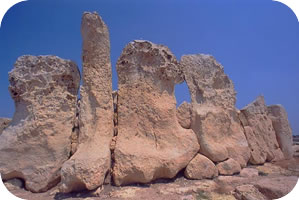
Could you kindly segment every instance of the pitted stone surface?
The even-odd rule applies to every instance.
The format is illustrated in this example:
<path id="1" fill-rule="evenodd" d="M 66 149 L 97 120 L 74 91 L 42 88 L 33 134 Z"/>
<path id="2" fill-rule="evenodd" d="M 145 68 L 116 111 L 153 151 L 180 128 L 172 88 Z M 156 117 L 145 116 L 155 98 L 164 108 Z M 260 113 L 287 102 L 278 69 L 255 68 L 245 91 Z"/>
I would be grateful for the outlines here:
<path id="1" fill-rule="evenodd" d="M 83 85 L 80 91 L 81 99 L 80 103 L 79 124 L 79 144 L 75 153 L 62 167 L 62 177 L 60 191 L 67 192 L 85 189 L 91 190 L 95 189 L 103 184 L 106 175 L 109 171 L 111 164 L 110 142 L 113 136 L 113 116 L 112 81 L 112 77 L 110 57 L 110 44 L 108 28 L 98 14 L 94 13 L 84 13 L 82 18 L 81 31 L 83 39 Z"/>
<path id="2" fill-rule="evenodd" d="M 282 154 L 278 144 L 273 126 L 272 127 L 272 122 L 268 114 L 268 110 L 263 97 L 259 96 L 255 101 L 245 107 L 241 111 L 244 116 L 248 125 L 244 127 L 246 136 L 250 147 L 251 152 L 250 163 L 253 164 L 262 164 L 266 161 L 271 161 L 275 159 L 275 155 L 281 156 Z"/>
<path id="3" fill-rule="evenodd" d="M 9 126 L 3 132 L 0 136 L 0 172 L 3 179 L 20 178 L 25 180 L 27 189 L 34 192 L 44 192 L 59 181 L 60 175 L 60 169 L 62 165 L 70 156 L 71 144 L 71 136 L 73 125 L 75 118 L 77 95 L 80 79 L 79 71 L 75 63 L 53 56 L 21 56 L 16 62 L 14 68 L 9 74 L 9 78 L 10 84 L 9 88 L 11 95 L 15 102 L 16 112 Z"/>
<path id="4" fill-rule="evenodd" d="M 117 63 L 117 68 L 119 85 L 118 98 L 118 133 L 115 150 L 114 149 L 115 161 L 113 171 L 113 177 L 116 185 L 121 185 L 133 183 L 146 183 L 159 178 L 172 178 L 182 169 L 188 164 L 198 151 L 199 147 L 196 136 L 192 130 L 182 128 L 178 122 L 176 115 L 176 102 L 174 94 L 174 85 L 183 81 L 183 76 L 175 57 L 168 48 L 162 45 L 157 45 L 147 41 L 135 41 L 128 44 L 123 51 Z"/>
<path id="5" fill-rule="evenodd" d="M 224 72 L 223 68 L 212 56 L 206 55 L 198 54 L 196 55 L 188 55 L 182 56 L 180 64 L 191 95 L 191 110 L 192 114 L 191 121 L 191 128 L 197 135 L 200 146 L 200 153 L 206 156 L 214 162 L 219 162 L 231 158 L 235 159 L 242 167 L 246 166 L 248 160 L 250 156 L 247 142 L 239 117 L 239 112 L 235 107 L 236 93 L 232 82 Z"/>

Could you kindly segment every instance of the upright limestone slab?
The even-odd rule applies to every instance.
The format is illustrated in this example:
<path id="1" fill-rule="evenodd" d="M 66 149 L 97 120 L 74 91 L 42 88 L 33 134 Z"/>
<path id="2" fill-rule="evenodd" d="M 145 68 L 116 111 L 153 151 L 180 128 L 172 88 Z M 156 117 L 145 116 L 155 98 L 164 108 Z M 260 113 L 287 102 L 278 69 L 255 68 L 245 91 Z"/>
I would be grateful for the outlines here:
<path id="1" fill-rule="evenodd" d="M 33 192 L 44 192 L 59 181 L 61 165 L 70 157 L 71 142 L 70 138 L 75 117 L 77 96 L 80 80 L 80 75 L 77 66 L 73 62 L 53 56 L 22 56 L 16 61 L 14 69 L 9 74 L 10 87 L 9 87 L 11 95 L 15 102 L 15 106 L 16 110 L 10 126 L 6 128 L 0 136 L 0 171 L 2 178 L 6 179 L 17 178 L 21 178 L 25 180 L 27 189 Z"/>
<path id="2" fill-rule="evenodd" d="M 278 144 L 272 122 L 268 114 L 268 110 L 263 97 L 259 96 L 256 100 L 242 109 L 241 112 L 243 116 L 242 121 L 245 131 L 246 136 L 251 150 L 251 156 L 249 160 L 251 164 L 262 164 L 266 161 L 270 161 L 278 157 L 282 154 Z"/>
<path id="3" fill-rule="evenodd" d="M 110 45 L 108 28 L 100 17 L 95 13 L 84 13 L 82 20 L 81 31 L 83 39 L 83 85 L 80 91 L 81 96 L 79 120 L 79 145 L 75 154 L 66 162 L 62 168 L 62 179 L 61 192 L 67 192 L 85 189 L 91 190 L 96 188 L 103 184 L 105 176 L 108 172 L 111 165 L 110 144 L 113 134 L 113 111 L 112 88 L 112 77 L 110 57 Z"/>
<path id="4" fill-rule="evenodd" d="M 118 95 L 118 134 L 114 153 L 115 161 L 113 171 L 113 177 L 116 185 L 123 185 L 133 183 L 146 183 L 159 178 L 172 178 L 182 169 L 186 166 L 199 150 L 199 146 L 195 135 L 192 130 L 182 128 L 178 122 L 176 115 L 176 100 L 174 94 L 174 84 L 183 81 L 182 75 L 175 57 L 166 46 L 157 45 L 147 41 L 135 41 L 128 44 L 123 51 L 121 56 L 118 61 L 117 66 L 119 88 Z"/>
<path id="5" fill-rule="evenodd" d="M 238 112 L 235 107 L 236 97 L 235 98 L 236 93 L 232 82 L 224 72 L 223 67 L 211 56 L 198 54 L 196 55 L 188 55 L 182 56 L 180 63 L 191 95 L 191 110 L 192 114 L 191 121 L 191 128 L 197 135 L 200 146 L 200 152 L 214 162 L 220 162 L 225 160 L 228 158 L 232 158 L 238 162 L 241 166 L 245 167 L 250 155 L 245 135 L 238 116 Z"/>
<path id="6" fill-rule="evenodd" d="M 290 159 L 293 158 L 293 148 L 292 150 L 293 140 L 292 130 L 291 128 L 288 120 L 287 113 L 282 105 L 270 105 L 272 106 L 268 106 L 268 110 L 270 119 L 272 120 L 272 124 L 275 131 L 277 140 L 280 147 L 286 159 Z"/>

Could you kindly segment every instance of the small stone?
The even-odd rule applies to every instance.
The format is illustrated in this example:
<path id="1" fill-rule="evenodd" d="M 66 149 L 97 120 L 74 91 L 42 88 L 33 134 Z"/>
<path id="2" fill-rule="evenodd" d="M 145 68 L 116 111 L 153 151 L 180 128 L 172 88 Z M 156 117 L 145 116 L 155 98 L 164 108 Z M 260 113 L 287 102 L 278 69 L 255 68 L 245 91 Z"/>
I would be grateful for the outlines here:
<path id="1" fill-rule="evenodd" d="M 234 160 L 234 159 L 231 158 L 223 162 L 218 163 L 216 166 L 218 169 L 220 175 L 232 175 L 240 172 L 241 171 L 241 167 L 239 163 Z"/>
<path id="2" fill-rule="evenodd" d="M 183 128 L 190 129 L 191 125 L 191 105 L 188 103 L 184 101 L 177 109 L 177 113 L 176 114 L 178 121 Z"/>
<path id="3" fill-rule="evenodd" d="M 251 185 L 241 185 L 236 187 L 234 195 L 237 200 L 267 200 L 267 199 L 255 186 Z"/>
<path id="4" fill-rule="evenodd" d="M 200 154 L 197 154 L 191 161 L 187 166 L 184 173 L 187 178 L 192 179 L 198 179 L 213 178 L 217 176 L 218 176 L 218 170 L 213 162 L 206 157 Z"/>

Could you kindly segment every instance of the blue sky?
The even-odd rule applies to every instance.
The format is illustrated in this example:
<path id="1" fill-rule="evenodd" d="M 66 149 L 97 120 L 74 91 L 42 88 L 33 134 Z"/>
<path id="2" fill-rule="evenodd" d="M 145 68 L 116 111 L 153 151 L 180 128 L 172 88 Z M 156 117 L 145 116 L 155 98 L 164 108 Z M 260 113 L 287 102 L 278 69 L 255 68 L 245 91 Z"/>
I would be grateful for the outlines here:
<path id="1" fill-rule="evenodd" d="M 81 42 L 80 27 L 82 12 L 87 11 L 97 11 L 109 27 L 111 43 L 111 56 L 113 68 L 113 88 L 117 89 L 117 79 L 115 67 L 115 63 L 125 45 L 135 39 L 144 39 L 168 46 L 179 60 L 183 54 L 203 53 L 212 55 L 224 66 L 225 71 L 234 82 L 237 93 L 237 107 L 241 108 L 254 100 L 258 95 L 263 94 L 267 104 L 282 104 L 287 110 L 292 128 L 295 134 L 299 134 L 299 24 L 294 13 L 283 4 L 269 0 L 141 0 L 31 0 L 17 4 L 11 8 L 4 17 L 0 31 L 0 117 L 12 117 L 14 110 L 14 105 L 8 91 L 8 72 L 12 69 L 16 58 L 24 54 L 41 55 L 46 55 L 50 54 L 75 61 L 81 69 Z M 185 84 L 176 86 L 176 96 L 179 105 L 183 100 L 191 101 Z"/>

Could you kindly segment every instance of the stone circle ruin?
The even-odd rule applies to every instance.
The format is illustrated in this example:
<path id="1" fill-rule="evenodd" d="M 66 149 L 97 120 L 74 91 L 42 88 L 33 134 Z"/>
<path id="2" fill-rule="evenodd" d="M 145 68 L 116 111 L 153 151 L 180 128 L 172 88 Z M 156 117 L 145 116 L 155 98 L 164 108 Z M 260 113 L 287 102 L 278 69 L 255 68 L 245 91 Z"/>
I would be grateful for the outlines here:
<path id="1" fill-rule="evenodd" d="M 259 165 L 268 162 L 293 158 L 292 133 L 285 109 L 280 105 L 267 106 L 262 95 L 253 102 L 239 111 L 235 106 L 236 94 L 233 83 L 225 73 L 223 67 L 211 56 L 202 54 L 184 55 L 179 61 L 167 47 L 142 40 L 136 40 L 127 44 L 117 62 L 118 84 L 118 91 L 112 91 L 112 80 L 109 32 L 107 26 L 97 13 L 83 13 L 81 31 L 83 42 L 82 56 L 83 72 L 81 76 L 76 63 L 53 56 L 21 56 L 16 62 L 14 68 L 9 74 L 9 90 L 14 101 L 16 110 L 12 120 L 0 118 L 0 172 L 3 180 L 18 178 L 24 180 L 26 189 L 32 192 L 44 192 L 58 185 L 61 192 L 66 193 L 87 190 L 94 190 L 106 184 L 121 186 L 140 183 L 146 184 L 162 178 L 171 180 L 182 170 L 186 179 L 211 179 L 221 175 L 231 175 L 238 174 L 248 165 Z M 191 103 L 184 102 L 177 109 L 174 91 L 175 85 L 186 81 L 191 97 Z M 257 189 L 250 186 L 238 188 L 237 195 L 243 189 Z M 81 97 L 79 101 L 78 96 L 79 89 Z M 80 78 L 83 83 L 80 87 Z"/>

